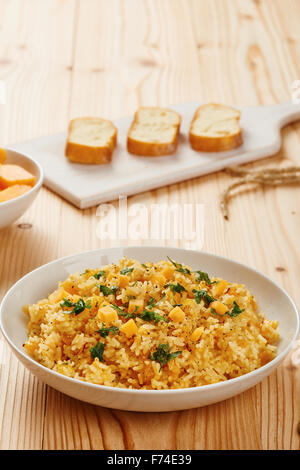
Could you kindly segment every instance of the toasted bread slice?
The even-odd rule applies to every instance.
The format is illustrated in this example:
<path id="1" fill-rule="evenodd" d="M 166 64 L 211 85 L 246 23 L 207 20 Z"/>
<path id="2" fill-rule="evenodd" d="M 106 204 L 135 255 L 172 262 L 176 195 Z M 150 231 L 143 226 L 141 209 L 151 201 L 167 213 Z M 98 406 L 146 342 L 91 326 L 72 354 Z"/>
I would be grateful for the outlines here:
<path id="1" fill-rule="evenodd" d="M 127 146 L 128 152 L 136 155 L 147 156 L 158 156 L 171 154 L 175 152 L 178 144 L 178 135 L 180 126 L 181 118 L 177 112 L 167 109 L 155 107 L 141 107 L 135 114 L 133 122 L 128 133 Z"/>
<path id="2" fill-rule="evenodd" d="M 206 152 L 217 152 L 230 150 L 240 146 L 243 142 L 241 129 L 239 125 L 240 111 L 230 107 L 217 104 L 211 103 L 199 107 L 196 111 L 190 127 L 189 137 L 191 146 L 194 150 Z"/>
<path id="3" fill-rule="evenodd" d="M 70 122 L 69 131 L 65 152 L 66 157 L 73 162 L 88 164 L 102 164 L 110 162 L 114 150 L 116 145 L 117 137 L 117 130 L 111 121 L 94 117 L 75 118 Z"/>

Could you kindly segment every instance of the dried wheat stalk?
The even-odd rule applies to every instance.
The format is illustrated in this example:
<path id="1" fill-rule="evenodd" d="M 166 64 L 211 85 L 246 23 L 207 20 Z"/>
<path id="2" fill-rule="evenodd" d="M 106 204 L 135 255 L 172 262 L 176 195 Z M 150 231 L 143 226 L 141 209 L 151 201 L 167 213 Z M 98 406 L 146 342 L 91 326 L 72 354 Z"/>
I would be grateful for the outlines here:
<path id="1" fill-rule="evenodd" d="M 241 178 L 229 186 L 222 194 L 220 204 L 221 210 L 223 215 L 226 220 L 229 220 L 229 216 L 228 207 L 232 191 L 241 186 L 250 184 L 265 186 L 263 185 L 275 186 L 286 185 L 284 184 L 300 183 L 300 166 L 289 166 L 291 167 L 277 168 L 266 168 L 259 170 L 249 170 L 239 167 L 228 167 L 225 171 L 234 176 L 241 176 Z"/>

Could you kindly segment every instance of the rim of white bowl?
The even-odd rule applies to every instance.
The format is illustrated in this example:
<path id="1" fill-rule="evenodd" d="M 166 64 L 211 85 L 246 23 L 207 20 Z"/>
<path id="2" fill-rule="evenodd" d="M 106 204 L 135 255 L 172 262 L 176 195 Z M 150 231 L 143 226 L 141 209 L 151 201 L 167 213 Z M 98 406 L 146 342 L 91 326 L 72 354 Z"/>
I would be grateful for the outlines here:
<path id="1" fill-rule="evenodd" d="M 40 164 L 35 160 L 27 155 L 18 151 L 9 148 L 5 148 L 6 151 L 13 152 L 17 154 L 21 157 L 26 159 L 31 162 L 35 165 L 39 172 L 39 177 L 37 181 L 33 187 L 28 191 L 22 195 L 7 201 L 0 204 L 0 211 L 2 207 L 9 207 L 7 206 L 12 205 L 17 201 L 21 201 L 19 200 L 24 199 L 27 197 L 32 193 L 39 190 L 42 185 L 44 177 L 44 173 L 42 168 Z"/>
<path id="2" fill-rule="evenodd" d="M 97 390 L 125 392 L 131 394 L 137 393 L 147 395 L 151 394 L 159 395 L 168 393 L 171 394 L 179 394 L 183 392 L 192 392 L 196 393 L 201 391 L 214 390 L 227 387 L 234 383 L 238 383 L 248 378 L 258 376 L 264 371 L 272 369 L 278 365 L 292 348 L 299 334 L 300 328 L 300 314 L 294 301 L 288 292 L 268 276 L 253 268 L 247 265 L 223 256 L 204 251 L 191 250 L 183 248 L 174 247 L 152 246 L 120 246 L 108 248 L 101 248 L 94 250 L 89 250 L 62 257 L 45 264 L 28 273 L 16 282 L 8 291 L 3 298 L 0 305 L 0 328 L 6 340 L 14 351 L 21 355 L 24 359 L 30 362 L 35 366 L 54 376 L 72 383 L 76 383 Z M 148 249 L 184 251 L 197 254 L 203 254 L 225 260 L 247 269 L 261 276 L 276 286 L 281 292 L 287 296 L 295 310 L 297 322 L 296 328 L 293 336 L 290 340 L 288 345 L 281 353 L 268 363 L 258 369 L 229 380 L 201 386 L 173 389 L 156 390 L 144 389 L 132 389 L 95 384 L 66 376 L 44 366 L 27 355 L 12 342 L 6 333 L 2 322 L 3 306 L 13 290 L 25 279 L 35 272 L 41 270 L 47 266 L 79 256 L 95 253 L 124 249 L 138 249 L 139 250 Z"/>

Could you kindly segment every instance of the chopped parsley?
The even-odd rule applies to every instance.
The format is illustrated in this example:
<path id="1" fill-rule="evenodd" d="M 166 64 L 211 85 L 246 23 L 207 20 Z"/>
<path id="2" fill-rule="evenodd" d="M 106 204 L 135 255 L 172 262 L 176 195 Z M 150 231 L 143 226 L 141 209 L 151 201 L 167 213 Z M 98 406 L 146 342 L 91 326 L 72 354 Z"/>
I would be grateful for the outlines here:
<path id="1" fill-rule="evenodd" d="M 120 271 L 120 274 L 125 275 L 132 273 L 134 269 L 134 267 L 130 267 L 132 268 L 125 268 Z"/>
<path id="2" fill-rule="evenodd" d="M 174 266 L 178 272 L 190 275 L 191 273 L 192 272 L 188 269 L 183 267 L 181 263 L 177 263 L 174 261 L 168 256 L 167 257 L 167 258 Z"/>
<path id="3" fill-rule="evenodd" d="M 123 312 L 125 311 L 116 305 L 110 305 L 110 306 L 119 312 L 121 313 L 119 314 L 124 314 L 127 312 Z"/>
<path id="4" fill-rule="evenodd" d="M 96 285 L 100 290 L 103 294 L 105 296 L 111 295 L 115 295 L 116 291 L 118 290 L 118 286 L 110 287 L 104 285 L 96 284 Z"/>
<path id="5" fill-rule="evenodd" d="M 149 310 L 145 310 L 140 314 L 137 313 L 138 309 L 137 305 L 135 308 L 135 311 L 130 313 L 125 312 L 124 310 L 115 305 L 111 305 L 111 307 L 115 309 L 118 313 L 118 315 L 124 317 L 124 319 L 131 319 L 140 318 L 145 321 L 152 322 L 153 320 L 155 324 L 156 324 L 161 321 L 166 322 L 168 321 L 165 317 L 155 312 Z"/>
<path id="6" fill-rule="evenodd" d="M 170 283 L 166 285 L 166 287 L 170 287 L 170 289 L 174 292 L 181 293 L 182 291 L 186 291 L 186 290 L 182 285 L 177 282 L 177 284 L 174 284 Z"/>
<path id="7" fill-rule="evenodd" d="M 231 317 L 235 317 L 242 313 L 244 310 L 245 309 L 241 309 L 238 304 L 237 304 L 235 300 L 233 303 L 233 307 L 231 311 L 226 314 L 230 316 Z"/>
<path id="8" fill-rule="evenodd" d="M 235 300 L 233 303 L 233 307 L 231 311 L 229 312 L 227 312 L 224 314 L 233 318 L 237 316 L 243 312 L 244 310 L 245 309 L 241 309 L 238 304 L 237 304 Z M 223 315 L 219 315 L 215 310 L 216 309 L 211 308 L 212 313 L 215 315 L 221 316 Z"/>
<path id="9" fill-rule="evenodd" d="M 142 263 L 141 265 L 146 269 L 147 269 L 149 268 L 145 265 L 147 264 Z"/>
<path id="10" fill-rule="evenodd" d="M 206 309 L 210 304 L 210 303 L 216 300 L 215 298 L 209 295 L 206 289 L 203 289 L 199 290 L 193 289 L 193 291 L 195 294 L 195 300 L 198 305 L 201 301 L 203 299 Z"/>
<path id="11" fill-rule="evenodd" d="M 66 308 L 73 308 L 73 310 L 64 312 L 68 314 L 73 314 L 77 315 L 84 311 L 86 308 L 88 309 L 92 308 L 91 307 L 90 303 L 86 303 L 82 298 L 80 299 L 75 303 L 71 301 L 68 299 L 64 298 L 60 305 L 63 309 Z"/>
<path id="12" fill-rule="evenodd" d="M 152 297 L 150 297 L 147 303 L 147 307 L 151 308 L 154 307 L 155 303 L 156 305 L 156 300 Z"/>
<path id="13" fill-rule="evenodd" d="M 132 318 L 136 318 L 137 316 L 137 314 L 135 312 L 129 313 L 126 312 L 122 309 L 115 305 L 111 305 L 111 307 L 115 309 L 118 313 L 119 316 L 123 316 L 126 319 Z M 136 307 L 135 311 L 139 310 L 138 309 L 138 307 Z"/>
<path id="14" fill-rule="evenodd" d="M 119 328 L 115 326 L 111 326 L 113 327 L 103 327 L 97 331 L 100 335 L 100 336 L 104 338 L 108 336 L 110 332 L 113 334 L 118 334 L 119 330 Z"/>
<path id="15" fill-rule="evenodd" d="M 208 274 L 205 272 L 203 272 L 199 270 L 194 272 L 198 274 L 197 282 L 205 281 L 208 285 L 211 285 L 212 283 L 211 279 L 210 279 Z"/>
<path id="16" fill-rule="evenodd" d="M 100 342 L 98 342 L 95 347 L 90 348 L 90 352 L 91 356 L 93 359 L 98 358 L 100 362 L 103 362 L 104 360 L 103 356 L 105 345 L 104 343 Z"/>
<path id="17" fill-rule="evenodd" d="M 166 322 L 169 320 L 163 316 L 153 311 L 146 310 L 145 309 L 139 317 L 145 321 L 152 322 L 153 320 L 156 325 L 159 321 Z"/>
<path id="18" fill-rule="evenodd" d="M 217 311 L 213 308 L 209 309 L 211 310 L 211 314 L 212 312 L 213 314 L 219 316 L 223 316 L 216 312 Z"/>
<path id="19" fill-rule="evenodd" d="M 105 271 L 101 270 L 100 271 L 94 274 L 93 277 L 98 280 L 101 278 L 99 277 L 105 276 Z"/>
<path id="20" fill-rule="evenodd" d="M 175 358 L 181 354 L 181 351 L 177 351 L 173 353 L 170 352 L 170 347 L 168 343 L 164 343 L 166 344 L 159 344 L 156 350 L 153 354 L 149 354 L 148 358 L 153 361 L 157 361 L 160 365 L 160 370 L 171 360 Z"/>

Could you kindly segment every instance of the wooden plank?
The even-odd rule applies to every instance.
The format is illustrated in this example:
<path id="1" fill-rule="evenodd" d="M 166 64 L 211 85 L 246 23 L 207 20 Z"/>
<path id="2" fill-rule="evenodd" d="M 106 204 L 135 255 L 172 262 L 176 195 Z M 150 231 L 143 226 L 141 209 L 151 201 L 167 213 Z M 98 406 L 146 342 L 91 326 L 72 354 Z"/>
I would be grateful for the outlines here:
<path id="1" fill-rule="evenodd" d="M 63 130 L 71 117 L 87 114 L 113 118 L 132 113 L 139 104 L 169 105 L 192 100 L 217 101 L 238 105 L 267 104 L 291 99 L 291 83 L 300 77 L 300 35 L 297 19 L 300 13 L 300 3 L 292 0 L 280 1 L 206 0 L 91 0 L 45 1 L 31 0 L 8 2 L 0 0 L 0 78 L 8 82 L 8 104 L 0 107 L 0 138 L 5 143 Z M 11 355 L 6 346 L 0 349 L 0 358 L 6 356 L 0 372 L 0 448 L 98 449 L 300 449 L 300 441 L 296 429 L 300 416 L 299 394 L 300 388 L 299 371 L 291 362 L 290 355 L 278 370 L 258 386 L 231 400 L 200 409 L 180 412 L 144 414 L 110 410 L 78 402 L 37 382 Z M 128 206 L 140 201 L 149 208 L 152 203 L 203 203 L 205 207 L 205 235 L 203 248 L 200 240 L 195 240 L 194 247 L 233 258 L 263 271 L 288 290 L 300 306 L 300 297 L 297 282 L 300 276 L 298 238 L 300 226 L 299 187 L 284 187 L 241 192 L 230 204 L 230 223 L 223 220 L 218 207 L 218 195 L 232 179 L 223 173 L 218 173 L 129 198 Z M 0 296 L 23 274 L 54 258 L 89 249 L 126 244 L 156 244 L 190 246 L 187 240 L 100 240 L 95 232 L 99 218 L 95 209 L 80 211 L 44 189 L 30 210 L 13 226 L 0 232 Z M 283 147 L 279 154 L 254 166 L 276 165 L 288 162 L 299 164 L 299 124 L 294 124 L 283 131 Z M 33 225 L 28 231 L 17 227 L 22 221 Z"/>
<path id="2" fill-rule="evenodd" d="M 0 5 L 1 16 L 0 41 L 0 79 L 6 81 L 7 97 L 7 105 L 0 105 L 0 120 L 4 123 L 0 130 L 1 143 L 6 144 L 59 130 L 66 124 L 68 117 L 71 75 L 69 69 L 72 58 L 72 46 L 75 12 L 73 3 L 49 0 L 29 0 L 25 3 L 18 1 L 8 2 L 1 0 Z M 57 256 L 59 245 L 57 241 L 58 218 L 63 202 L 56 196 L 43 189 L 39 197 L 27 214 L 14 225 L 0 233 L 0 297 L 18 279 L 27 272 Z M 10 353 L 6 353 L 6 363 L 1 367 L 0 402 L 0 448 L 38 449 L 42 447 L 46 387 L 25 370 Z M 28 230 L 17 227 L 22 221 L 33 226 Z M 60 47 L 63 39 L 64 48 Z"/>

